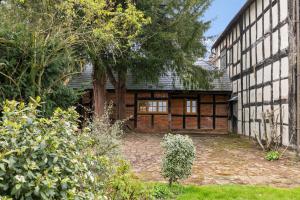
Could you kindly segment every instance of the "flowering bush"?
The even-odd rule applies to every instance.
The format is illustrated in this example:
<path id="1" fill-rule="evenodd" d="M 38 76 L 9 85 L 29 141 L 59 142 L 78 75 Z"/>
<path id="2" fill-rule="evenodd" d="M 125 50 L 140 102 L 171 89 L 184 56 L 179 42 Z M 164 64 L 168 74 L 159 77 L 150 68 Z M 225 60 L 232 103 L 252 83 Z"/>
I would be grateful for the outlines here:
<path id="1" fill-rule="evenodd" d="M 168 134 L 163 138 L 162 145 L 164 149 L 164 154 L 162 166 L 162 175 L 168 179 L 170 186 L 173 182 L 177 182 L 178 180 L 188 178 L 191 174 L 192 167 L 195 156 L 195 148 L 192 141 L 188 136 L 176 135 Z"/>
<path id="2" fill-rule="evenodd" d="M 38 110 L 40 99 L 33 100 L 27 105 L 14 101 L 6 101 L 3 106 L 3 115 L 0 121 L 0 194 L 15 199 L 101 199 L 103 186 L 100 180 L 99 172 L 104 161 L 102 157 L 97 157 L 90 148 L 92 143 L 88 132 L 84 130 L 80 132 L 77 129 L 77 123 L 78 115 L 73 108 L 66 110 L 62 110 L 58 108 L 50 118 L 44 118 L 39 116 L 40 111 Z"/>

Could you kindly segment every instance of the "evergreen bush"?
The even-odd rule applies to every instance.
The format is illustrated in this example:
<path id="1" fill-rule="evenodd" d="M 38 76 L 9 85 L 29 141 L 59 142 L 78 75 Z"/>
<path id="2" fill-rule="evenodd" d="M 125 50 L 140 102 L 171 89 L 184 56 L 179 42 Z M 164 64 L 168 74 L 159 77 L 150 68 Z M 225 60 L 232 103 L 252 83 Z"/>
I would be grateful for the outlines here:
<path id="1" fill-rule="evenodd" d="M 195 148 L 192 141 L 188 136 L 176 135 L 168 134 L 163 138 L 162 145 L 164 149 L 164 155 L 162 165 L 162 175 L 168 179 L 170 187 L 176 181 L 183 179 L 188 178 L 191 174 L 194 158 L 195 160 Z"/>

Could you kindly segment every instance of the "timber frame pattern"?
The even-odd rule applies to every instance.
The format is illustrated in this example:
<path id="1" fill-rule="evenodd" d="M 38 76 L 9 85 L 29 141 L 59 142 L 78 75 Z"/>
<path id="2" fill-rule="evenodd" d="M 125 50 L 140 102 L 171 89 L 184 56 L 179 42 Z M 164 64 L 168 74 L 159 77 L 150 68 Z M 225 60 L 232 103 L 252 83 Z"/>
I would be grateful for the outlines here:
<path id="1" fill-rule="evenodd" d="M 278 132 L 281 136 L 281 143 L 288 146 L 296 143 L 295 126 L 296 128 L 296 99 L 295 97 L 296 91 L 294 54 L 292 44 L 296 44 L 292 35 L 294 35 L 292 19 L 294 5 L 293 4 L 294 0 L 249 0 L 231 22 L 226 29 L 213 46 L 214 58 L 217 66 L 227 68 L 231 80 L 233 85 L 233 95 L 238 96 L 238 133 L 244 135 L 251 137 L 255 137 L 254 130 L 260 133 L 268 128 L 263 126 L 261 114 L 269 110 L 274 111 L 279 117 L 279 128 Z"/>
<path id="2" fill-rule="evenodd" d="M 132 128 L 144 132 L 156 132 L 169 130 L 176 131 L 192 130 L 195 131 L 219 133 L 227 133 L 228 127 L 228 119 L 229 115 L 228 110 L 228 100 L 230 97 L 230 92 L 201 92 L 191 91 L 187 92 L 177 91 L 149 91 L 138 90 L 134 91 L 127 91 L 126 98 L 126 107 L 127 117 L 131 121 L 127 124 Z M 140 113 L 138 110 L 138 101 L 167 101 L 167 111 L 164 113 Z M 186 100 L 195 100 L 197 105 L 195 113 L 186 113 Z M 108 97 L 107 101 L 114 101 L 114 92 L 110 89 L 108 92 Z"/>

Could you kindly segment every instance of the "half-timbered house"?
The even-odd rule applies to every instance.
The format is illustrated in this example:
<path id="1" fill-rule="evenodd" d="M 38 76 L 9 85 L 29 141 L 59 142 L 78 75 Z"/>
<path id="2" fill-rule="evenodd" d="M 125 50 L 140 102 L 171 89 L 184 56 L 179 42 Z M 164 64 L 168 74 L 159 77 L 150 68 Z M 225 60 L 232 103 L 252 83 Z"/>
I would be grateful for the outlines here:
<path id="1" fill-rule="evenodd" d="M 212 49 L 214 61 L 216 66 L 222 69 L 227 69 L 232 84 L 233 94 L 236 100 L 237 120 L 237 133 L 251 137 L 256 137 L 257 133 L 261 135 L 263 131 L 268 131 L 262 120 L 262 114 L 268 110 L 274 113 L 278 120 L 276 120 L 279 126 L 277 131 L 281 136 L 281 142 L 285 145 L 291 145 L 296 144 L 297 138 L 297 125 L 296 120 L 297 106 L 300 100 L 297 101 L 296 95 L 300 89 L 296 84 L 296 74 L 300 72 L 298 67 L 299 63 L 295 62 L 295 58 L 299 55 L 299 48 L 297 49 L 299 34 L 295 29 L 297 22 L 299 25 L 299 0 L 248 0 L 227 27 L 214 44 Z M 300 141 L 299 135 L 298 142 Z"/>
<path id="2" fill-rule="evenodd" d="M 127 79 L 126 106 L 126 115 L 129 120 L 127 124 L 131 128 L 141 132 L 182 131 L 205 132 L 205 133 L 224 134 L 228 133 L 229 103 L 228 101 L 231 96 L 231 87 L 228 75 L 225 72 L 222 77 L 216 78 L 211 84 L 211 89 L 203 90 L 204 89 L 188 90 L 182 85 L 178 77 L 174 77 L 173 73 L 169 73 L 159 79 L 158 84 L 152 84 L 141 82 L 136 82 L 133 76 L 129 75 Z M 82 105 L 92 108 L 93 99 L 92 66 L 87 66 L 84 72 L 70 81 L 69 86 L 73 88 L 84 89 L 86 92 L 81 101 Z M 113 86 L 107 83 L 107 102 L 115 102 L 115 95 Z M 215 67 L 208 63 L 203 61 L 198 61 L 199 66 L 203 67 L 209 70 L 215 70 Z"/>

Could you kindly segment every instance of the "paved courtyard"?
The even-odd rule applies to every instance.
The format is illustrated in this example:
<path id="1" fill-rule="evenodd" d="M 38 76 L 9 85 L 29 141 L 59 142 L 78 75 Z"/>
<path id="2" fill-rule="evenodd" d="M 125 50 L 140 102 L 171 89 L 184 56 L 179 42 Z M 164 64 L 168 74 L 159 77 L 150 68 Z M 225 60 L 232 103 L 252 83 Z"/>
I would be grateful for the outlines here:
<path id="1" fill-rule="evenodd" d="M 268 185 L 278 187 L 300 187 L 300 164 L 293 152 L 287 152 L 281 160 L 273 162 L 265 161 L 264 154 L 254 143 L 245 138 L 238 138 L 226 136 L 192 136 L 197 152 L 196 159 L 193 168 L 192 176 L 183 183 L 200 185 L 209 184 L 243 184 Z M 132 164 L 134 172 L 142 179 L 146 181 L 165 181 L 160 174 L 160 170 L 162 151 L 160 144 L 163 135 L 155 134 L 143 134 L 129 133 L 124 139 L 122 149 L 124 155 Z"/>

